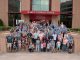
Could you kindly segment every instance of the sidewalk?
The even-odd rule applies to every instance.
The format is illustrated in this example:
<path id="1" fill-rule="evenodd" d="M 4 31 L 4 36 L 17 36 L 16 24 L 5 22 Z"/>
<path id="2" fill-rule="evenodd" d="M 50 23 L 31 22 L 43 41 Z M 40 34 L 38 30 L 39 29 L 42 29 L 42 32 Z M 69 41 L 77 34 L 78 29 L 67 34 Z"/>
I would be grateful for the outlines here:
<path id="1" fill-rule="evenodd" d="M 24 52 L 20 52 L 18 53 L 9 53 L 2 55 L 0 55 L 0 60 L 80 60 L 80 54 L 71 54 L 60 52 L 62 53 L 50 53 L 52 52 L 46 53 L 30 53 Z"/>

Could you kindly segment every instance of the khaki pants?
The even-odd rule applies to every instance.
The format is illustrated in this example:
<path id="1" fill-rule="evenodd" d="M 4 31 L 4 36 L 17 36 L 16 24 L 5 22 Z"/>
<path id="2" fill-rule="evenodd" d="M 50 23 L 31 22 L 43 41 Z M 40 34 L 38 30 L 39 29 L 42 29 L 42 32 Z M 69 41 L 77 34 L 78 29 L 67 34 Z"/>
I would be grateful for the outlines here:
<path id="1" fill-rule="evenodd" d="M 11 51 L 12 43 L 7 43 L 7 51 Z"/>

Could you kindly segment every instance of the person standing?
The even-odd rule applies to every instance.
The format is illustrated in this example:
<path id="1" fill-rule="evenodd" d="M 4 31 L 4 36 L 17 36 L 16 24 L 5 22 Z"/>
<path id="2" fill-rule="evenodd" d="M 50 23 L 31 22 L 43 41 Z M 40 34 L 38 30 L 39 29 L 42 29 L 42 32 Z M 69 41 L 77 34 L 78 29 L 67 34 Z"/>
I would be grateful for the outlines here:
<path id="1" fill-rule="evenodd" d="M 35 44 L 37 39 L 38 39 L 39 34 L 38 34 L 36 30 L 33 35 L 34 40 L 34 44 Z"/>
<path id="2" fill-rule="evenodd" d="M 57 50 L 60 51 L 61 42 L 58 40 L 57 43 Z"/>
<path id="3" fill-rule="evenodd" d="M 40 50 L 40 40 L 38 36 L 38 39 L 36 41 L 36 51 L 39 52 Z"/>
<path id="4" fill-rule="evenodd" d="M 46 42 L 44 40 L 43 45 L 43 52 L 46 52 Z"/>
<path id="5" fill-rule="evenodd" d="M 47 52 L 49 52 L 51 47 L 51 44 L 48 40 L 47 47 Z"/>
<path id="6" fill-rule="evenodd" d="M 12 45 L 14 38 L 11 34 L 7 36 L 6 35 L 7 43 L 7 47 L 8 51 L 11 51 L 12 49 Z"/>
<path id="7" fill-rule="evenodd" d="M 51 42 L 51 51 L 52 53 L 55 52 L 55 41 L 53 39 Z"/>
<path id="8" fill-rule="evenodd" d="M 53 36 L 53 39 L 55 43 L 55 47 L 56 49 L 57 38 L 57 34 L 54 32 L 52 36 Z"/>
<path id="9" fill-rule="evenodd" d="M 41 40 L 41 52 L 43 52 L 43 42 Z"/>
<path id="10" fill-rule="evenodd" d="M 64 37 L 63 40 L 63 44 L 62 49 L 63 51 L 67 51 L 67 45 L 68 41 L 66 37 Z"/>

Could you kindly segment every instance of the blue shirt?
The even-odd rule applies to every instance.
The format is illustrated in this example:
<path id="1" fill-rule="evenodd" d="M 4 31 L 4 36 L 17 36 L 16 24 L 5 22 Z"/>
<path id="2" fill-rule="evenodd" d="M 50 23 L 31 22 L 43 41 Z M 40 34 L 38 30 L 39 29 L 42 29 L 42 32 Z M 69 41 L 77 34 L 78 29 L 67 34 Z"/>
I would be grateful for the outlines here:
<path id="1" fill-rule="evenodd" d="M 7 42 L 10 43 L 12 43 L 14 38 L 13 36 L 7 36 L 6 39 L 7 37 Z"/>

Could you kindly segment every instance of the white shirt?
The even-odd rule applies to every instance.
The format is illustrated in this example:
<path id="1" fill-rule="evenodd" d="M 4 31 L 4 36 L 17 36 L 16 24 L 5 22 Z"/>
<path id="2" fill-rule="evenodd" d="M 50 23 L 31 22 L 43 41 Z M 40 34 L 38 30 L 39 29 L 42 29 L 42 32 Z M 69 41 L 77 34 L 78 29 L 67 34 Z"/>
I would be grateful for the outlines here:
<path id="1" fill-rule="evenodd" d="M 56 40 L 57 36 L 57 34 L 54 34 L 52 35 L 54 40 Z"/>
<path id="2" fill-rule="evenodd" d="M 64 25 L 62 23 L 61 27 L 64 28 Z"/>
<path id="3" fill-rule="evenodd" d="M 57 44 L 59 46 L 62 44 L 58 41 Z"/>

